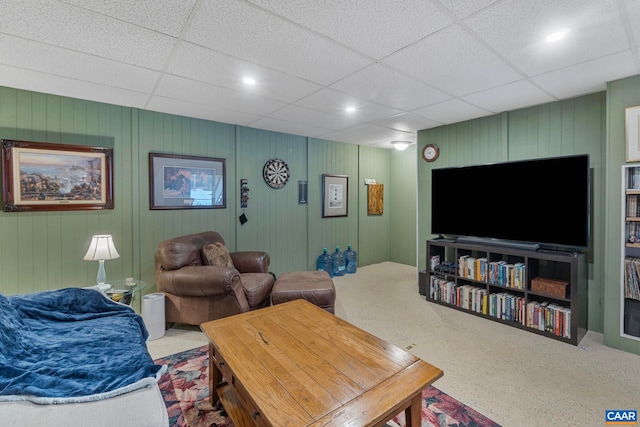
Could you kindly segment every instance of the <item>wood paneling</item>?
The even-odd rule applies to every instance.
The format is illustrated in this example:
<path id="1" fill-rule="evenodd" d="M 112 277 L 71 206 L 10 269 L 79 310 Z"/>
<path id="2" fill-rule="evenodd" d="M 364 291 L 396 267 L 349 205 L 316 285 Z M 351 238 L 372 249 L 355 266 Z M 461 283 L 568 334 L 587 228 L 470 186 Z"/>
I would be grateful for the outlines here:
<path id="1" fill-rule="evenodd" d="M 128 120 L 132 109 L 0 87 L 0 134 L 2 138 L 12 138 L 42 142 L 77 144 L 114 148 L 116 170 L 114 210 L 75 212 L 0 213 L 0 258 L 2 262 L 0 278 L 0 290 L 7 294 L 24 293 L 67 286 L 81 286 L 94 283 L 98 267 L 97 263 L 82 261 L 92 235 L 104 233 L 112 234 L 121 257 L 106 263 L 107 278 L 120 278 L 133 272 L 132 257 L 132 234 L 130 208 L 131 191 L 124 183 L 132 181 L 131 172 L 122 168 L 121 159 L 131 143 Z"/>
<path id="2" fill-rule="evenodd" d="M 208 121 L 140 110 L 134 110 L 134 115 L 137 131 L 134 144 L 137 161 L 138 180 L 137 199 L 133 200 L 133 205 L 137 205 L 137 215 L 139 219 L 139 233 L 140 275 L 145 282 L 155 284 L 154 256 L 158 243 L 164 240 L 182 235 L 211 230 L 219 232 L 223 237 L 230 250 L 236 250 L 235 231 L 235 206 L 237 198 L 235 176 L 235 126 Z M 226 209 L 149 210 L 149 152 L 158 152 L 221 158 L 225 159 L 226 179 Z M 144 292 L 152 292 L 154 288 L 148 288 Z"/>
<path id="3" fill-rule="evenodd" d="M 361 254 L 361 245 L 352 243 L 358 241 L 358 220 L 359 216 L 358 179 L 358 145 L 308 138 L 308 190 L 309 194 L 308 209 L 308 269 L 315 269 L 317 256 L 321 254 L 323 248 L 327 248 L 329 253 L 334 252 L 337 245 L 342 252 L 351 243 L 355 251 Z M 322 218 L 322 174 L 346 175 L 349 177 L 348 184 L 348 217 L 340 217 Z"/>
<path id="4" fill-rule="evenodd" d="M 389 183 L 387 193 L 387 208 L 389 224 L 389 260 L 395 262 L 417 266 L 417 228 L 416 224 L 417 206 L 417 180 L 416 171 L 418 162 L 425 163 L 417 153 L 418 145 L 412 145 L 404 151 L 393 150 L 390 152 Z"/>
<path id="5" fill-rule="evenodd" d="M 602 202 L 605 207 L 603 224 L 605 240 L 601 257 L 604 259 L 604 271 L 602 281 L 604 285 L 604 314 L 603 318 L 604 328 L 604 343 L 609 346 L 640 354 L 640 341 L 620 337 L 621 308 L 622 261 L 622 199 L 623 195 L 621 170 L 626 158 L 626 135 L 625 108 L 640 105 L 640 75 L 609 83 L 607 93 L 607 108 L 606 112 L 607 124 L 606 164 L 602 169 L 602 173 L 606 173 L 606 178 L 602 180 L 603 195 Z"/>
<path id="6" fill-rule="evenodd" d="M 307 139 L 303 137 L 243 127 L 237 127 L 237 187 L 239 192 L 239 179 L 248 179 L 249 197 L 247 209 L 240 209 L 239 193 L 237 199 L 237 203 L 229 207 L 235 211 L 238 250 L 264 250 L 270 254 L 271 262 L 270 270 L 278 275 L 287 271 L 307 270 L 307 218 L 308 204 L 298 204 L 298 180 L 307 180 Z M 270 188 L 263 179 L 263 167 L 267 161 L 274 158 L 282 160 L 287 164 L 291 175 L 284 187 L 277 189 Z M 248 218 L 248 222 L 241 226 L 237 218 L 243 211 Z"/>
<path id="7" fill-rule="evenodd" d="M 418 150 L 427 143 L 434 143 L 440 147 L 440 157 L 435 163 L 418 162 L 418 187 L 419 269 L 426 269 L 426 240 L 434 236 L 430 233 L 431 209 L 430 173 L 433 168 L 468 165 L 575 154 L 589 154 L 592 171 L 592 244 L 587 256 L 589 267 L 589 308 L 588 329 L 602 332 L 603 265 L 602 260 L 602 248 L 604 237 L 604 195 L 602 191 L 604 181 L 605 113 L 605 93 L 597 93 L 592 95 L 551 103 L 419 132 Z M 453 198 L 460 193 L 461 189 L 452 189 Z M 484 189 L 490 198 L 490 189 Z"/>
<path id="8" fill-rule="evenodd" d="M 384 200 L 383 215 L 368 215 L 367 211 L 368 197 L 367 187 L 364 183 L 364 179 L 375 179 L 378 184 L 387 184 L 390 180 L 389 166 L 391 150 L 360 146 L 359 151 L 359 173 L 355 183 L 359 191 L 358 200 L 359 208 L 358 235 L 357 246 L 351 241 L 344 243 L 352 244 L 352 248 L 358 253 L 358 264 L 362 266 L 381 262 L 389 260 L 390 230 L 389 200 Z M 346 249 L 346 245 L 342 244 L 341 250 Z"/>

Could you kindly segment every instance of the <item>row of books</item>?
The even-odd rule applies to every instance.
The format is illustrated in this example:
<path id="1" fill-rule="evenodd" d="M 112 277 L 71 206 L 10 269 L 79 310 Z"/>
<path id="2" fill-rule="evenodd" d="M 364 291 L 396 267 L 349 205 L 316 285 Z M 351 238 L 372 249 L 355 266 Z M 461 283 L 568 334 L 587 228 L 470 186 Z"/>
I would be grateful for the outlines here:
<path id="1" fill-rule="evenodd" d="M 572 309 L 548 302 L 538 302 L 532 301 L 527 304 L 527 326 L 541 331 L 545 331 L 564 338 L 571 339 L 571 310 Z"/>
<path id="2" fill-rule="evenodd" d="M 524 263 L 520 262 L 513 264 L 502 261 L 487 262 L 486 257 L 476 258 L 469 255 L 464 255 L 459 257 L 458 264 L 458 275 L 461 277 L 489 283 L 495 285 L 517 289 L 524 289 L 524 285 L 526 280 L 526 267 Z"/>
<path id="3" fill-rule="evenodd" d="M 640 258 L 632 257 L 625 257 L 624 264 L 624 286 L 625 298 L 630 298 L 640 300 Z"/>
<path id="4" fill-rule="evenodd" d="M 434 300 L 442 301 L 456 306 L 457 297 L 456 293 L 457 287 L 455 282 L 451 281 L 435 276 L 430 276 L 429 297 Z"/>
<path id="5" fill-rule="evenodd" d="M 626 197 L 627 201 L 626 206 L 626 214 L 625 212 L 626 217 L 640 217 L 640 203 L 638 203 L 638 195 L 627 195 Z"/>
<path id="6" fill-rule="evenodd" d="M 480 313 L 487 314 L 487 290 L 469 285 L 456 286 L 455 282 L 431 275 L 430 280 L 429 294 L 430 298 L 473 311 Z"/>
<path id="7" fill-rule="evenodd" d="M 640 168 L 630 168 L 628 169 L 627 178 L 627 189 L 640 189 Z"/>
<path id="8" fill-rule="evenodd" d="M 507 293 L 494 293 L 489 296 L 489 315 L 503 320 L 513 321 L 525 325 L 525 299 L 521 296 L 517 296 Z"/>
<path id="9" fill-rule="evenodd" d="M 468 255 L 464 255 L 459 257 L 458 262 L 458 275 L 461 277 L 475 280 L 480 281 L 486 281 L 487 273 L 487 258 L 476 258 Z"/>
<path id="10" fill-rule="evenodd" d="M 627 240 L 630 243 L 640 243 L 640 222 L 626 222 L 625 229 Z"/>
<path id="11" fill-rule="evenodd" d="M 472 311 L 508 321 L 516 322 L 522 325 L 569 339 L 571 338 L 571 309 L 553 303 L 533 301 L 526 303 L 525 297 L 510 294 L 505 292 L 488 294 L 486 289 L 465 285 L 457 286 L 455 282 L 435 276 L 430 277 L 429 295 L 430 299 L 441 301 Z"/>

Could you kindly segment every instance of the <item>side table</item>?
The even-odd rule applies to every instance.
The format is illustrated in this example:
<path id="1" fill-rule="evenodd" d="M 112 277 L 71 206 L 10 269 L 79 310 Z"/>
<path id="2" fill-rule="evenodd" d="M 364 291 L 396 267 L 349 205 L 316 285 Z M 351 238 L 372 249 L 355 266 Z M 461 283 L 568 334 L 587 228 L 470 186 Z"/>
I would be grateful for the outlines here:
<path id="1" fill-rule="evenodd" d="M 129 285 L 126 280 L 111 280 L 106 283 L 112 287 L 103 291 L 108 297 L 115 301 L 128 305 L 130 305 L 134 295 L 147 287 L 147 283 L 141 280 L 133 279 L 133 285 Z M 91 287 L 97 289 L 97 285 Z"/>

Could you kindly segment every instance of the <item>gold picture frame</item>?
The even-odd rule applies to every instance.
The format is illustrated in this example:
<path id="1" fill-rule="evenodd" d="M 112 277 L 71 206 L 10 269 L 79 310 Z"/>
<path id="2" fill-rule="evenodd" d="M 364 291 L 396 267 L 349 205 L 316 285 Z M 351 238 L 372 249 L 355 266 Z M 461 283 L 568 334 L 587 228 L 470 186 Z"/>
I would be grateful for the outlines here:
<path id="1" fill-rule="evenodd" d="M 3 212 L 82 210 L 113 209 L 113 150 L 108 148 L 2 139 L 2 152 Z"/>

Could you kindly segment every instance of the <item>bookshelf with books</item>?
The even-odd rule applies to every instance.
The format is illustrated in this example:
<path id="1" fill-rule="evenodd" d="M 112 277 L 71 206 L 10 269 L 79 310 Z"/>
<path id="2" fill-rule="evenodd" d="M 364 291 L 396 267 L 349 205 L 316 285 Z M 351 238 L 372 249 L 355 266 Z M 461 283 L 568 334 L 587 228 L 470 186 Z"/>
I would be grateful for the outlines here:
<path id="1" fill-rule="evenodd" d="M 586 330 L 586 266 L 584 254 L 569 252 L 534 250 L 470 243 L 462 243 L 445 239 L 427 240 L 427 279 L 426 300 L 575 345 L 579 343 Z"/>
<path id="2" fill-rule="evenodd" d="M 640 340 L 640 165 L 622 165 L 622 187 L 624 191 L 622 211 L 623 215 L 622 258 L 623 262 L 622 269 L 621 300 L 621 317 L 620 322 L 621 336 L 633 339 Z"/>

